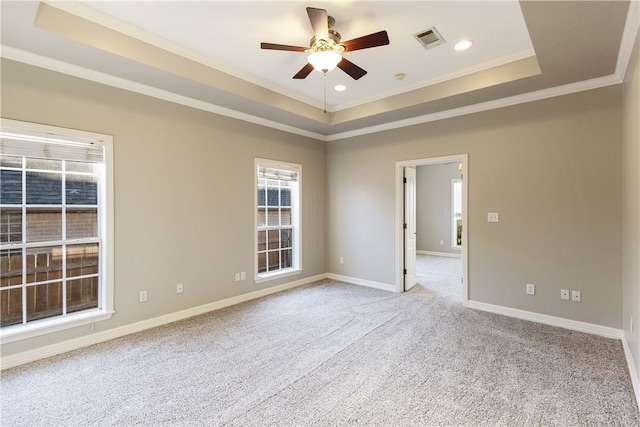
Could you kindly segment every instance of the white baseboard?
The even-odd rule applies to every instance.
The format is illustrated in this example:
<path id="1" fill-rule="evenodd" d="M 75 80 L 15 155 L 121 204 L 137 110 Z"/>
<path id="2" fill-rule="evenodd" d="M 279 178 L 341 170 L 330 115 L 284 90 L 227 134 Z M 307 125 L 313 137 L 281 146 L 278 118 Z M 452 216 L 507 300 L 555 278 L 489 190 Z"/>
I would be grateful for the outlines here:
<path id="1" fill-rule="evenodd" d="M 396 286 L 383 283 L 377 282 L 346 276 L 328 273 L 327 278 L 334 280 L 340 281 L 362 286 L 369 287 L 391 292 L 397 292 Z"/>
<path id="2" fill-rule="evenodd" d="M 501 306 L 480 302 L 469 300 L 466 305 L 470 308 L 535 322 L 563 328 L 592 334 L 615 339 L 622 339 L 622 330 L 614 328 L 578 321 L 547 315 Z"/>
<path id="3" fill-rule="evenodd" d="M 272 287 L 191 308 L 146 320 L 81 337 L 0 358 L 0 369 L 6 369 L 67 352 L 110 340 L 195 316 L 280 292 L 327 278 L 327 274 L 322 274 Z"/>
<path id="4" fill-rule="evenodd" d="M 637 403 L 640 408 L 640 381 L 631 352 L 627 342 L 623 336 L 622 342 L 627 363 L 632 384 Z"/>
<path id="5" fill-rule="evenodd" d="M 440 252 L 432 251 L 416 250 L 416 254 L 423 255 L 428 255 L 433 256 L 444 257 L 461 258 L 461 253 L 454 253 Z"/>

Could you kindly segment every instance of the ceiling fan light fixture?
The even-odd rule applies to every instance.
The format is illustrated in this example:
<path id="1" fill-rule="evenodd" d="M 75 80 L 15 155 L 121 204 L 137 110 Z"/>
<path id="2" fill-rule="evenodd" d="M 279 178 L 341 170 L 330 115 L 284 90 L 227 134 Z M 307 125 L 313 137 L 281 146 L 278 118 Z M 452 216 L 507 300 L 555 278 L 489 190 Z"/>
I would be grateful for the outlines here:
<path id="1" fill-rule="evenodd" d="M 311 53 L 307 59 L 310 64 L 314 67 L 314 69 L 320 72 L 325 73 L 329 72 L 336 68 L 337 64 L 342 60 L 342 56 L 334 51 L 319 51 L 317 52 Z"/>

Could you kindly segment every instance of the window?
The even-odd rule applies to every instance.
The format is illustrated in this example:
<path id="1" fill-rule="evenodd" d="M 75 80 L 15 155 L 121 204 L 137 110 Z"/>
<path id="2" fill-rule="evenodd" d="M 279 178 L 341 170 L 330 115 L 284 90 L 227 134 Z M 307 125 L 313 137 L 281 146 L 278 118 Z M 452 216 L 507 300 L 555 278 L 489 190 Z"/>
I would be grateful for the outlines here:
<path id="1" fill-rule="evenodd" d="M 256 169 L 256 257 L 255 262 L 256 282 L 299 273 L 301 269 L 300 262 L 300 195 L 301 169 L 300 165 L 256 159 L 255 163 Z"/>
<path id="2" fill-rule="evenodd" d="M 106 319 L 112 315 L 112 252 L 109 247 L 112 233 L 112 215 L 109 179 L 112 142 L 107 136 L 3 119 L 0 134 L 0 335 L 5 342 Z"/>
<path id="3" fill-rule="evenodd" d="M 462 244 L 462 179 L 452 179 L 452 248 L 461 248 Z"/>

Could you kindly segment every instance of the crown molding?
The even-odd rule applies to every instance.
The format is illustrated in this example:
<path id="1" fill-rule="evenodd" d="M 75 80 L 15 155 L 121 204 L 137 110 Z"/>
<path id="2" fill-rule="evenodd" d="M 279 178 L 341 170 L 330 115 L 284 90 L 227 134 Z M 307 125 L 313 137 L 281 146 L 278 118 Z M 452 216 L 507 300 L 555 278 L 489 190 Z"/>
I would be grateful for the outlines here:
<path id="1" fill-rule="evenodd" d="M 369 127 L 346 132 L 328 135 L 326 139 L 330 141 L 365 135 L 420 124 L 501 108 L 570 94 L 603 87 L 621 83 L 623 81 L 616 75 L 612 75 L 607 76 L 527 93 L 485 102 L 430 114 Z"/>
<path id="2" fill-rule="evenodd" d="M 421 81 L 413 85 L 363 98 L 354 102 L 339 104 L 327 109 L 332 113 L 360 106 L 373 102 L 379 101 L 389 97 L 399 95 L 421 89 L 438 84 L 443 83 L 463 77 L 502 66 L 536 56 L 533 48 L 524 50 L 500 57 L 474 66 L 444 74 L 435 78 Z"/>
<path id="3" fill-rule="evenodd" d="M 632 55 L 636 37 L 640 28 L 640 0 L 631 0 L 629 6 L 627 17 L 618 55 L 615 73 L 623 82 L 630 59 Z"/>
<path id="4" fill-rule="evenodd" d="M 320 134 L 241 112 L 196 99 L 121 78 L 97 71 L 29 52 L 9 46 L 0 45 L 0 57 L 87 80 L 159 99 L 244 121 L 326 142 L 326 137 Z"/>
<path id="5" fill-rule="evenodd" d="M 369 127 L 362 128 L 347 132 L 324 135 L 258 117 L 174 93 L 64 62 L 11 47 L 2 45 L 0 48 L 1 56 L 8 59 L 126 90 L 228 117 L 303 136 L 323 141 L 331 141 L 364 135 L 471 114 L 484 111 L 550 98 L 621 83 L 622 80 L 618 73 L 603 77 L 542 90 L 472 105 Z"/>

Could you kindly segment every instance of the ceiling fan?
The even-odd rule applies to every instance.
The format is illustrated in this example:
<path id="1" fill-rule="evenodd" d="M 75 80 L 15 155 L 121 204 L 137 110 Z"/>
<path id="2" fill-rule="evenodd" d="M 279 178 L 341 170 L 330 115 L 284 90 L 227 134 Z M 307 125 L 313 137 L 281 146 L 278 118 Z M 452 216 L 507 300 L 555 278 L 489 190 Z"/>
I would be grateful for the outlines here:
<path id="1" fill-rule="evenodd" d="M 341 42 L 341 35 L 332 28 L 335 22 L 334 18 L 328 15 L 326 10 L 317 8 L 307 7 L 307 13 L 315 36 L 311 39 L 309 48 L 271 43 L 261 43 L 261 49 L 303 52 L 309 53 L 308 62 L 298 73 L 293 76 L 294 79 L 304 79 L 315 69 L 325 74 L 337 66 L 354 79 L 358 80 L 368 72 L 342 57 L 342 53 L 385 45 L 389 45 L 389 39 L 386 31 L 381 31 L 347 41 Z"/>

